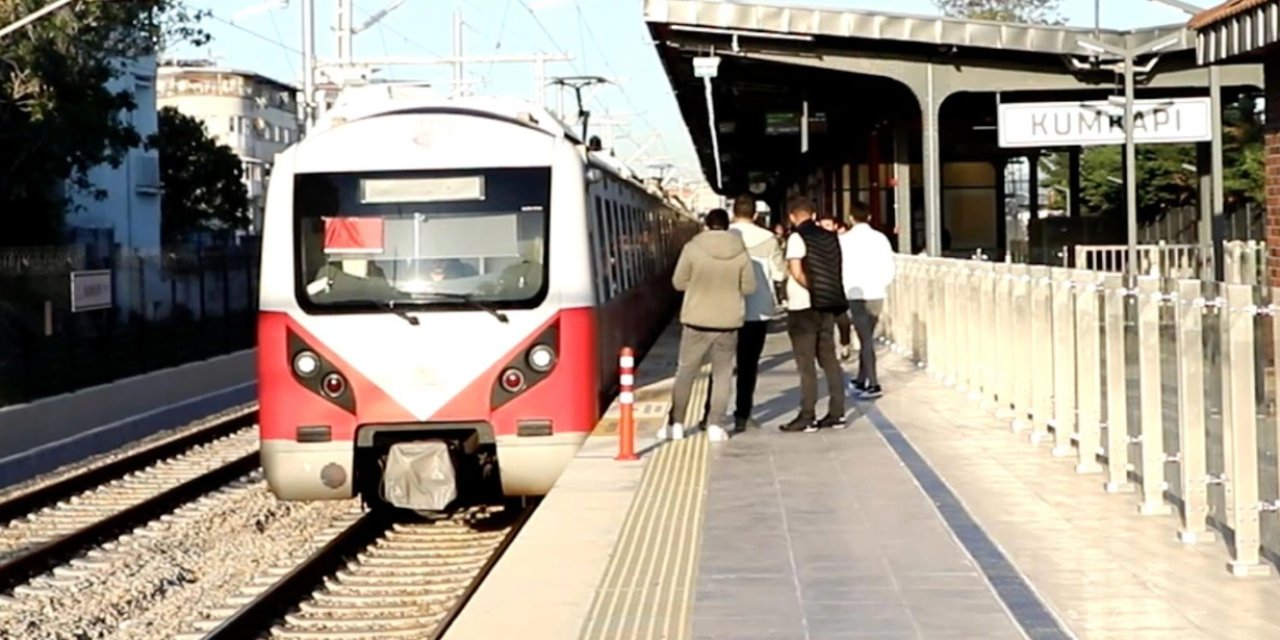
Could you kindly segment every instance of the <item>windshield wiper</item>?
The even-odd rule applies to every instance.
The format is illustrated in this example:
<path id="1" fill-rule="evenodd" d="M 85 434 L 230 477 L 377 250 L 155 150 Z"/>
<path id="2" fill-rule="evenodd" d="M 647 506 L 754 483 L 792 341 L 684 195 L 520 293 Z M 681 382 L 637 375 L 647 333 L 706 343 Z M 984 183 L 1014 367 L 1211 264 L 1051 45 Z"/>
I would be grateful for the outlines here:
<path id="1" fill-rule="evenodd" d="M 430 292 L 422 295 L 454 300 L 457 300 L 465 303 L 475 308 L 486 312 L 492 315 L 502 323 L 509 323 L 509 317 L 502 312 L 476 300 L 470 294 L 466 294 L 442 292 Z"/>
<path id="2" fill-rule="evenodd" d="M 406 320 L 411 326 L 417 326 L 421 323 L 418 318 L 410 315 L 404 310 L 396 307 L 396 300 L 389 300 L 385 302 L 385 307 L 394 314 Z"/>

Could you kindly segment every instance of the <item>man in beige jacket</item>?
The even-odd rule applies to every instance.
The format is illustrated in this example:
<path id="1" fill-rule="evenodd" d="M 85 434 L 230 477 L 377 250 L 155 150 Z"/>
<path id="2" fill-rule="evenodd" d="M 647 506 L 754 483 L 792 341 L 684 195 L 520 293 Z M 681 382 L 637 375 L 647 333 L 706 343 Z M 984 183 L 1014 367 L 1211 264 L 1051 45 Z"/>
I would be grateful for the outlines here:
<path id="1" fill-rule="evenodd" d="M 739 329 L 743 326 L 746 307 L 744 298 L 754 293 L 758 286 L 746 245 L 740 235 L 728 231 L 728 213 L 721 208 L 708 213 L 705 219 L 706 230 L 694 237 L 684 246 L 678 259 L 672 281 L 675 289 L 685 293 L 680 318 L 683 327 L 676 376 L 673 389 L 670 422 L 659 431 L 659 439 L 678 439 L 684 436 L 683 420 L 687 414 L 694 379 L 704 360 L 709 356 L 712 366 L 711 411 L 708 417 L 707 437 L 714 441 L 727 440 L 728 432 L 722 425 L 728 406 L 729 387 L 732 376 Z"/>

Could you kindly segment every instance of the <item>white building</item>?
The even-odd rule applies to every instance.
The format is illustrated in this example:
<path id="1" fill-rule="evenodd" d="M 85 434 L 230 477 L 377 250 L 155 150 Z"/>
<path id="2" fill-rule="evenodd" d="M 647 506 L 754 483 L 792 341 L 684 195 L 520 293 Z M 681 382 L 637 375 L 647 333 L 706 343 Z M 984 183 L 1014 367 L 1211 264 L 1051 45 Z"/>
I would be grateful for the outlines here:
<path id="1" fill-rule="evenodd" d="M 299 121 L 297 103 L 298 88 L 252 72 L 217 67 L 210 61 L 171 61 L 159 67 L 157 87 L 159 107 L 171 106 L 185 114 L 201 120 L 210 135 L 233 150 L 244 162 L 244 174 L 252 210 L 253 231 L 259 230 L 267 183 L 275 155 L 299 139 Z"/>
<path id="2" fill-rule="evenodd" d="M 68 188 L 67 194 L 76 206 L 67 216 L 66 223 L 73 233 L 82 237 L 110 231 L 121 248 L 149 254 L 158 253 L 160 246 L 160 197 L 162 189 L 157 151 L 144 147 L 130 149 L 118 167 L 105 164 L 90 170 L 87 176 L 95 188 L 105 192 L 105 199 L 98 200 L 92 194 Z M 123 73 L 107 84 L 111 91 L 129 90 L 133 92 L 136 109 L 124 115 L 144 140 L 157 131 L 156 80 L 157 64 L 153 55 L 133 61 Z"/>

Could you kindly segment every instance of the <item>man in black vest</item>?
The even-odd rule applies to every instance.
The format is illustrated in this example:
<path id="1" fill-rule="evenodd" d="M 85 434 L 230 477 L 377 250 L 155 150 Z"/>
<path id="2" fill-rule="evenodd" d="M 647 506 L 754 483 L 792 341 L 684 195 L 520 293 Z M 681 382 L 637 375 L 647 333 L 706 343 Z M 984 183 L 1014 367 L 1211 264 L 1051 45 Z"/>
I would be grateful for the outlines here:
<path id="1" fill-rule="evenodd" d="M 835 352 L 834 331 L 837 314 L 846 312 L 848 305 L 842 280 L 842 257 L 837 235 L 815 223 L 816 214 L 813 202 L 802 196 L 795 196 L 788 201 L 787 211 L 794 230 L 788 238 L 785 253 L 789 277 L 787 284 L 788 330 L 800 375 L 801 401 L 800 413 L 793 421 L 780 428 L 787 432 L 814 432 L 825 427 L 840 429 L 845 427 L 845 402 L 843 374 Z M 817 383 L 815 360 L 822 366 L 829 393 L 828 415 L 820 419 L 816 419 Z"/>

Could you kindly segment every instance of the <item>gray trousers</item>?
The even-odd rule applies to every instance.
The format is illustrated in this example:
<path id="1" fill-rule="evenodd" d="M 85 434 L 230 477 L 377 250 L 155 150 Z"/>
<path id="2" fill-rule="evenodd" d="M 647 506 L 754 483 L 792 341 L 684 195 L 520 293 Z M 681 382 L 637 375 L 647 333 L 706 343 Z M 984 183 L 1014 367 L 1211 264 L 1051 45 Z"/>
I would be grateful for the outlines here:
<path id="1" fill-rule="evenodd" d="M 673 388 L 671 422 L 683 424 L 687 415 L 693 383 L 705 359 L 709 356 L 712 366 L 710 398 L 710 410 L 708 414 L 708 424 L 720 425 L 727 412 L 738 336 L 736 329 L 723 331 L 698 329 L 687 326 L 683 327 L 678 357 L 678 365 Z"/>
<path id="2" fill-rule="evenodd" d="M 856 379 L 869 386 L 878 386 L 878 379 L 876 373 L 876 357 L 873 339 L 876 325 L 883 310 L 884 300 L 850 300 L 850 313 L 853 327 L 857 334 L 860 343 L 859 372 Z"/>

